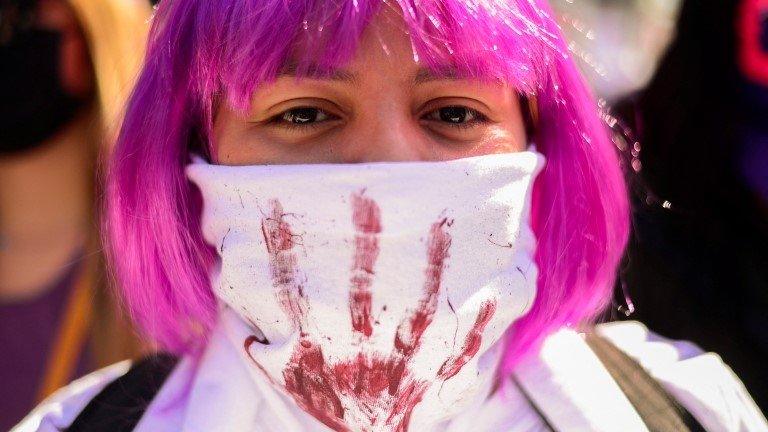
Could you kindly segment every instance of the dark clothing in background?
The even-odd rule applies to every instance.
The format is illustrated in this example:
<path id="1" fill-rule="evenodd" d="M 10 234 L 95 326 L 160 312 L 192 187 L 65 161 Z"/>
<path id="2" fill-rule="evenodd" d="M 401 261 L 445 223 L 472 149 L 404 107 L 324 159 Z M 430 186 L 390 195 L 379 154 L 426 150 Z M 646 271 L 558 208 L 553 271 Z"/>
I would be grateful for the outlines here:
<path id="1" fill-rule="evenodd" d="M 38 297 L 21 302 L 7 303 L 0 303 L 0 346 L 2 350 L 0 357 L 0 412 L 0 431 L 6 431 L 16 424 L 35 406 L 49 356 L 69 297 L 82 266 L 73 264 L 63 270 L 63 274 L 55 281 L 53 286 Z M 81 355 L 77 365 L 75 378 L 83 375 L 91 369 L 91 362 L 88 355 Z"/>
<path id="2" fill-rule="evenodd" d="M 761 409 L 768 410 L 768 214 L 763 199 L 749 184 L 748 178 L 760 173 L 760 167 L 745 167 L 744 161 L 756 160 L 765 148 L 765 131 L 768 124 L 768 88 L 748 80 L 740 72 L 737 60 L 737 0 L 703 1 L 687 0 L 684 4 L 679 23 L 678 36 L 663 60 L 653 80 L 645 91 L 617 108 L 638 130 L 642 145 L 643 178 L 649 188 L 659 199 L 671 202 L 671 209 L 645 205 L 645 196 L 636 198 L 631 242 L 624 277 L 637 312 L 630 317 L 644 322 L 654 331 L 672 338 L 692 340 L 706 350 L 719 353 L 743 381 Z"/>

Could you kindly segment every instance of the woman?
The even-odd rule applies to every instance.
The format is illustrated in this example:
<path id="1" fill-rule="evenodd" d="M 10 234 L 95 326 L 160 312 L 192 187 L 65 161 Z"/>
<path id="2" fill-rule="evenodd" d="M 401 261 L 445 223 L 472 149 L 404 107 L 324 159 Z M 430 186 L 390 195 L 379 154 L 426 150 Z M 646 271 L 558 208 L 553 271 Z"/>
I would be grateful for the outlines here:
<path id="1" fill-rule="evenodd" d="M 655 418 L 676 427 L 759 431 L 767 424 L 735 377 L 717 358 L 687 345 L 653 341 L 639 324 L 604 327 L 586 340 L 572 328 L 591 321 L 606 305 L 627 234 L 627 199 L 617 158 L 547 7 L 538 1 L 474 2 L 459 0 L 409 1 L 167 1 L 161 2 L 153 26 L 145 66 L 131 100 L 111 167 L 107 220 L 112 261 L 127 305 L 144 333 L 181 358 L 159 357 L 130 369 L 120 364 L 69 386 L 32 413 L 18 431 L 68 428 L 72 431 L 98 428 L 147 431 L 216 430 L 656 430 Z M 656 382 L 636 368 L 632 379 L 667 389 L 647 391 L 661 404 L 648 409 L 627 380 L 612 378 L 623 355 L 608 340 L 644 364 Z"/>
<path id="2" fill-rule="evenodd" d="M 5 348 L 0 363 L 0 430 L 8 430 L 45 397 L 76 377 L 139 353 L 137 342 L 107 293 L 94 215 L 97 151 L 112 143 L 130 85 L 140 65 L 149 5 L 141 0 L 1 0 L 0 5 L 0 185 L 0 344 Z"/>

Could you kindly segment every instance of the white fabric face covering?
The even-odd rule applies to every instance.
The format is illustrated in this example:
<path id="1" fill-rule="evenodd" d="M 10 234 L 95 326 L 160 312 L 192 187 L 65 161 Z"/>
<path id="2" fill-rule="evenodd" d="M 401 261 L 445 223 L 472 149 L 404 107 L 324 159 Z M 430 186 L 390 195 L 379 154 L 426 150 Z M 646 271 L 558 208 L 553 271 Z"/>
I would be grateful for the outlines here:
<path id="1" fill-rule="evenodd" d="M 201 189 L 204 205 L 202 228 L 206 240 L 217 249 L 221 261 L 210 277 L 217 298 L 246 322 L 248 331 L 235 336 L 243 348 L 243 359 L 277 389 L 330 429 L 357 431 L 419 431 L 431 429 L 489 393 L 503 349 L 502 336 L 509 326 L 529 309 L 535 296 L 537 269 L 533 260 L 535 240 L 529 221 L 532 183 L 545 161 L 539 153 L 527 152 L 482 156 L 443 162 L 404 162 L 332 165 L 213 166 L 197 158 L 187 169 L 187 176 Z"/>

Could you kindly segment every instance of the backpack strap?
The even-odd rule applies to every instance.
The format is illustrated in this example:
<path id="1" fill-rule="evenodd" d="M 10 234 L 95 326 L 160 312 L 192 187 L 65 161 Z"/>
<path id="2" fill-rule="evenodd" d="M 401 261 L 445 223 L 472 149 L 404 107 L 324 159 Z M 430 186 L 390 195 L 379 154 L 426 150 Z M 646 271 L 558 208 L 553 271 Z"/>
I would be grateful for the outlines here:
<path id="1" fill-rule="evenodd" d="M 701 432 L 706 431 L 697 420 L 688 411 L 666 392 L 662 386 L 636 361 L 605 338 L 592 331 L 585 335 L 585 340 L 620 388 L 651 432 Z"/>
<path id="2" fill-rule="evenodd" d="M 132 431 L 139 422 L 147 408 L 166 380 L 178 362 L 178 358 L 168 354 L 153 354 L 133 364 L 127 373 L 113 381 L 94 397 L 80 414 L 76 418 L 66 432 L 127 432 Z"/>

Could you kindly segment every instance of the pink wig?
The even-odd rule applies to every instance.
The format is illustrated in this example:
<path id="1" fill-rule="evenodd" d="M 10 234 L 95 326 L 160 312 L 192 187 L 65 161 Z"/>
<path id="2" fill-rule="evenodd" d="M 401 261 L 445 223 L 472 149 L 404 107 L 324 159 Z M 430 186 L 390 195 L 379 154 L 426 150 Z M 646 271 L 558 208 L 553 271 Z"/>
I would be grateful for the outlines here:
<path id="1" fill-rule="evenodd" d="M 399 7 L 411 38 L 415 57 L 431 68 L 450 65 L 470 77 L 505 80 L 538 102 L 538 125 L 533 140 L 548 162 L 533 188 L 533 228 L 539 239 L 536 261 L 540 269 L 537 297 L 531 311 L 508 330 L 508 353 L 504 365 L 507 370 L 526 354 L 536 349 L 541 339 L 555 329 L 592 320 L 609 302 L 616 271 L 628 234 L 628 205 L 624 181 L 615 150 L 598 116 L 596 104 L 568 53 L 566 44 L 545 0 L 162 0 L 154 20 L 144 67 L 129 103 L 119 141 L 112 159 L 108 180 L 106 222 L 111 262 L 125 302 L 143 334 L 172 352 L 190 352 L 203 345 L 216 317 L 216 306 L 207 271 L 215 262 L 215 253 L 202 239 L 200 224 L 201 199 L 197 190 L 186 180 L 183 171 L 191 150 L 212 154 L 211 131 L 216 105 L 223 102 L 245 111 L 256 87 L 274 78 L 291 61 L 300 74 L 317 74 L 317 68 L 340 66 L 352 57 L 362 32 L 380 7 Z"/>

